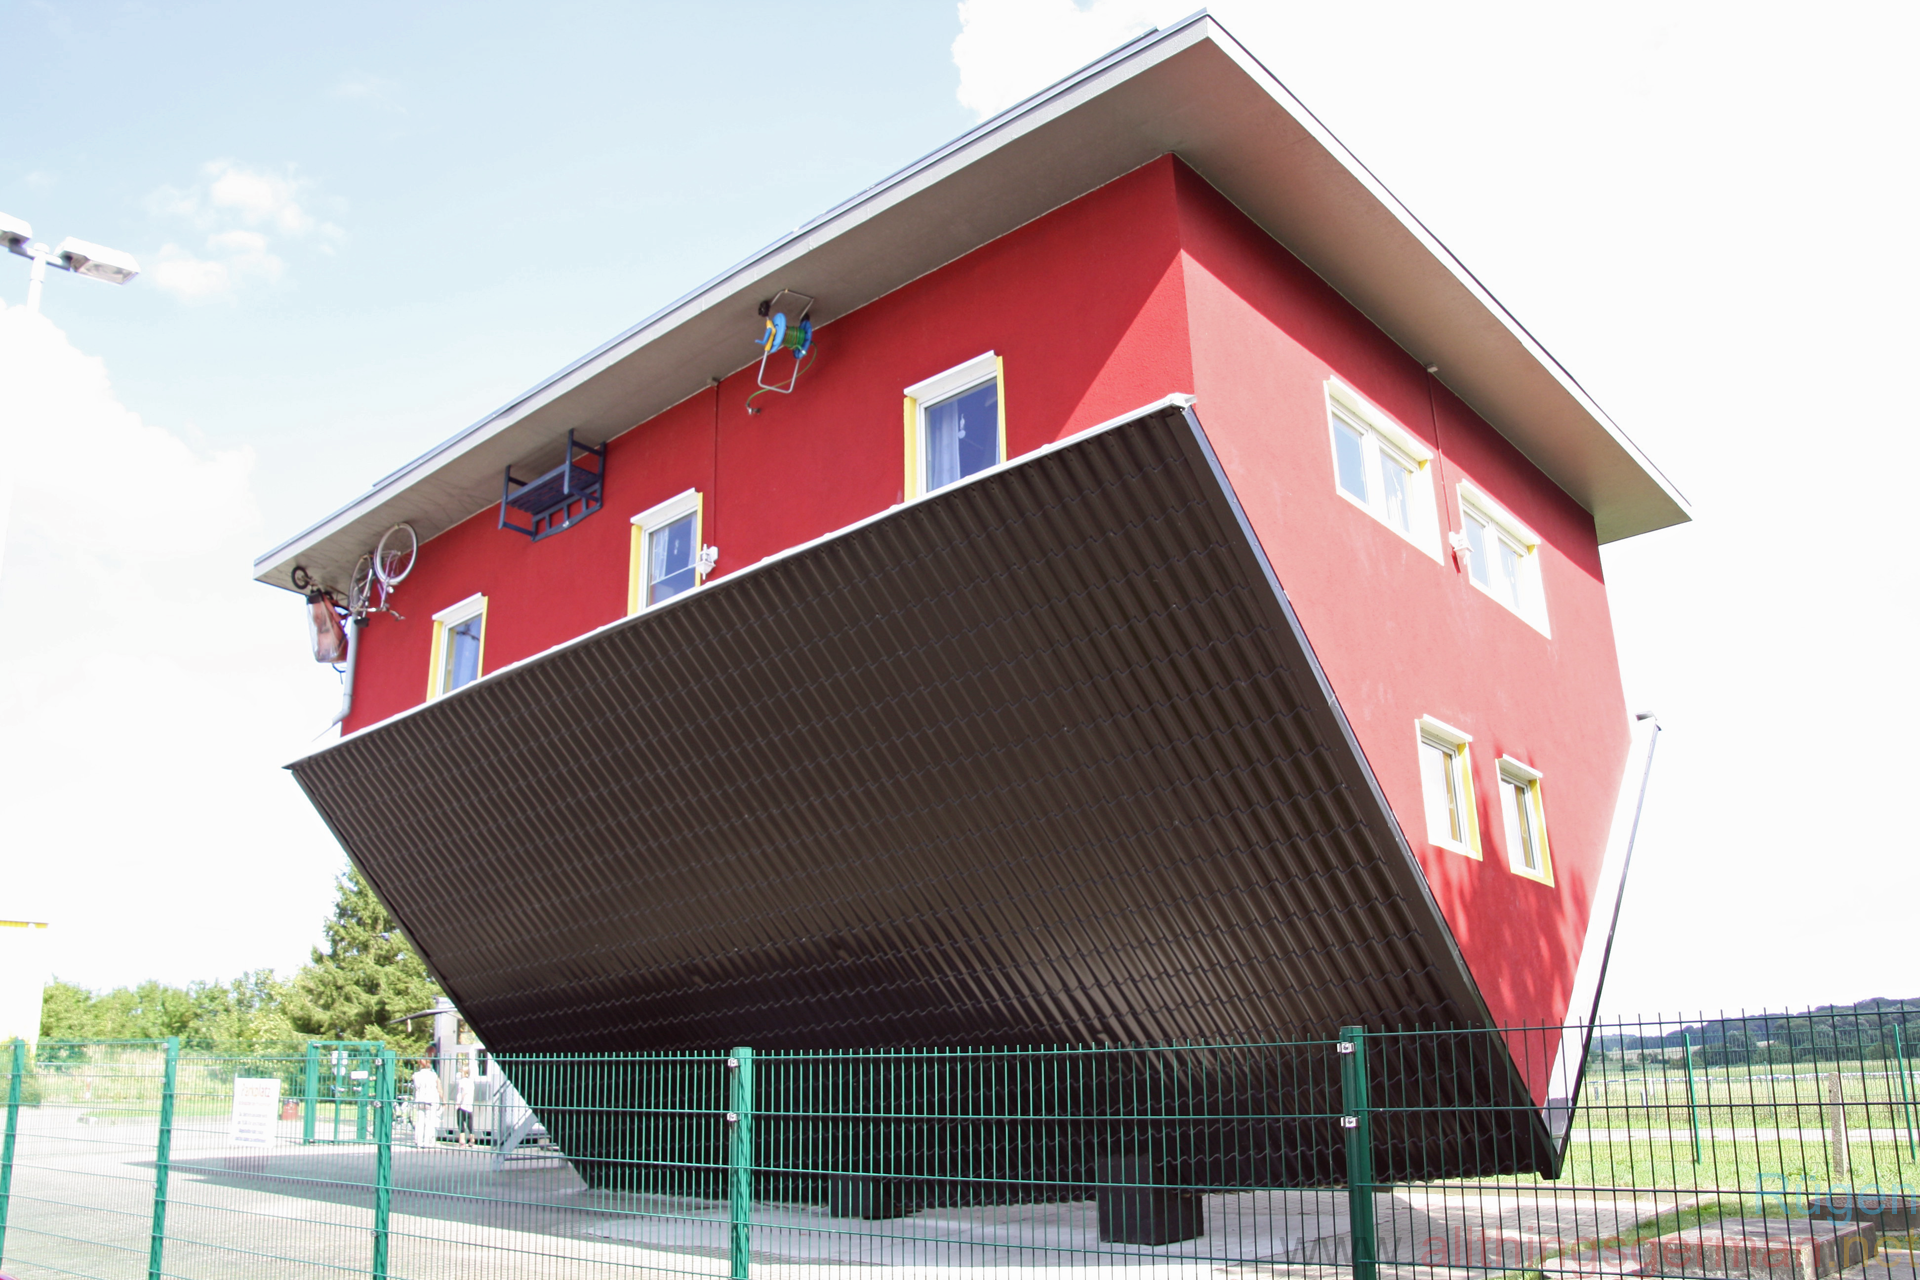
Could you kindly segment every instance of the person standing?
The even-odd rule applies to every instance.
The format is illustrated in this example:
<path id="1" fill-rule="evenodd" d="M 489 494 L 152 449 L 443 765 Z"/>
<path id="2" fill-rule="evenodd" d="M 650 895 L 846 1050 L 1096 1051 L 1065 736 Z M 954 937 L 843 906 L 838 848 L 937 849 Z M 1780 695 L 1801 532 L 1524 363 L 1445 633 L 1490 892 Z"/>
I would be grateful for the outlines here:
<path id="1" fill-rule="evenodd" d="M 474 1138 L 474 1112 L 475 1082 L 471 1073 L 471 1061 L 463 1058 L 455 1087 L 455 1101 L 458 1142 L 461 1147 L 472 1146 Z"/>
<path id="2" fill-rule="evenodd" d="M 442 1104 L 441 1082 L 430 1059 L 421 1058 L 412 1079 L 413 1087 L 415 1146 L 423 1148 L 432 1146 L 436 1139 L 440 1108 Z"/>

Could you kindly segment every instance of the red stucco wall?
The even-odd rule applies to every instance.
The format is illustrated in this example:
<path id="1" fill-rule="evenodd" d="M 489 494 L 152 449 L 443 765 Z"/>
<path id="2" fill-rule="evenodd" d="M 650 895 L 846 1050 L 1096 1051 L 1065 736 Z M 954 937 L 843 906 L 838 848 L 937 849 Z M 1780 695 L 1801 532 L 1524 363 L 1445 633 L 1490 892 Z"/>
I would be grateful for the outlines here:
<path id="1" fill-rule="evenodd" d="M 1592 518 L 1401 349 L 1199 178 L 1178 169 L 1183 252 L 1199 414 L 1498 1022 L 1558 1022 L 1565 1010 L 1630 738 Z M 1460 527 L 1455 486 L 1464 479 L 1476 484 L 1539 534 L 1551 639 L 1474 587 L 1448 556 L 1438 563 L 1336 493 L 1324 388 L 1328 376 L 1340 377 L 1437 452 L 1435 499 L 1447 530 Z M 1469 733 L 1484 858 L 1476 861 L 1425 839 L 1415 723 L 1426 714 Z M 1556 883 L 1550 887 L 1510 871 L 1498 803 L 1497 760 L 1503 753 L 1539 769 Z"/>
<path id="2" fill-rule="evenodd" d="M 1563 1012 L 1628 744 L 1594 527 L 1587 514 L 1357 312 L 1178 161 L 1164 157 L 821 329 L 818 356 L 791 397 L 762 396 L 763 414 L 745 414 L 751 369 L 612 440 L 604 512 L 539 545 L 498 529 L 492 508 L 428 542 L 398 601 L 407 621 L 379 615 L 366 631 L 352 730 L 417 704 L 425 695 L 433 613 L 478 591 L 489 596 L 485 668 L 495 669 L 622 616 L 627 592 L 630 516 L 693 486 L 707 495 L 705 540 L 721 548 L 717 577 L 899 502 L 903 483 L 902 388 L 990 349 L 1005 357 L 1009 450 L 1014 456 L 1177 390 L 1198 394 L 1197 410 L 1499 1021 L 1557 1021 Z M 1348 382 L 1439 452 L 1437 505 L 1454 528 L 1452 485 L 1470 478 L 1542 535 L 1550 640 L 1473 588 L 1452 563 L 1427 557 L 1335 494 L 1323 385 L 1330 373 Z M 1485 860 L 1476 862 L 1425 843 L 1413 722 L 1425 713 L 1471 732 Z M 1498 815 L 1495 759 L 1504 752 L 1541 769 L 1557 885 L 1546 887 L 1508 871 Z M 743 343 L 758 322 L 743 316 Z"/>
<path id="3" fill-rule="evenodd" d="M 1013 456 L 1192 384 L 1171 162 L 1144 167 L 819 330 L 818 355 L 792 396 L 761 395 L 764 412 L 750 417 L 742 408 L 755 383 L 752 368 L 613 439 L 608 454 L 607 508 L 566 533 L 536 543 L 498 528 L 492 507 L 426 543 L 397 603 L 407 621 L 377 615 L 366 630 L 350 731 L 421 702 L 426 694 L 433 613 L 480 591 L 489 596 L 484 665 L 491 671 L 618 618 L 626 608 L 631 515 L 693 487 L 706 495 L 705 540 L 721 549 L 715 578 L 899 502 L 904 481 L 902 389 L 991 349 L 1005 358 L 1008 450 Z M 743 315 L 743 347 L 760 322 Z"/>

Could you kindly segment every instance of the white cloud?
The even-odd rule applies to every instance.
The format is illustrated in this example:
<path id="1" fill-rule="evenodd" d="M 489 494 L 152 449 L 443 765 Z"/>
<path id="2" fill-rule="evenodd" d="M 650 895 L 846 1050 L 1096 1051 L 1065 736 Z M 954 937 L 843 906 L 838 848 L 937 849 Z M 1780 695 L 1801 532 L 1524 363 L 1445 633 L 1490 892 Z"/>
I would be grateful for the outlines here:
<path id="1" fill-rule="evenodd" d="M 270 282 L 278 280 L 284 271 L 284 262 L 268 250 L 268 239 L 260 233 L 242 230 L 234 230 L 214 234 L 208 238 L 209 247 L 226 255 L 226 264 L 231 274 L 241 278 L 259 278 Z"/>
<path id="2" fill-rule="evenodd" d="M 405 110 L 396 100 L 397 85 L 392 81 L 380 77 L 357 75 L 347 77 L 333 86 L 330 91 L 331 96 L 345 100 L 371 104 L 390 111 L 404 114 Z"/>
<path id="3" fill-rule="evenodd" d="M 961 0 L 958 9 L 962 28 L 952 45 L 952 57 L 960 72 L 959 103 L 984 118 L 1016 102 L 1156 25 L 1155 18 L 1170 6 L 1162 0 L 1097 0 L 1083 7 L 1070 0 Z"/>
<path id="4" fill-rule="evenodd" d="M 284 967 L 300 962 L 307 936 L 288 922 L 323 917 L 327 874 L 341 856 L 277 766 L 326 723 L 338 691 L 331 672 L 307 662 L 299 599 L 251 583 L 248 552 L 263 539 L 247 451 L 200 451 L 119 403 L 101 361 L 78 352 L 49 320 L 15 306 L 0 308 L 0 468 L 0 493 L 13 496 L 0 536 L 0 811 L 7 815 L 9 913 L 52 921 L 53 965 L 63 975 L 94 985 L 158 976 L 177 981 L 231 971 L 235 954 Z"/>
<path id="5" fill-rule="evenodd" d="M 207 202 L 213 210 L 233 212 L 249 226 L 269 225 L 290 236 L 303 235 L 314 228 L 315 220 L 302 208 L 298 198 L 299 189 L 306 184 L 290 177 L 245 169 L 229 161 L 216 161 L 205 167 L 211 181 L 207 189 Z"/>
<path id="6" fill-rule="evenodd" d="M 156 286 L 189 302 L 230 295 L 237 284 L 255 280 L 271 283 L 280 279 L 286 269 L 283 259 L 269 251 L 267 238 L 258 232 L 233 230 L 207 236 L 207 246 L 219 256 L 205 259 L 171 242 L 163 246 L 147 274 Z"/>
<path id="7" fill-rule="evenodd" d="M 147 208 L 159 217 L 184 221 L 206 234 L 204 257 L 170 242 L 160 250 L 150 276 L 156 286 L 188 301 L 231 294 L 242 283 L 275 283 L 285 275 L 286 261 L 271 248 L 270 236 L 311 241 L 320 252 L 330 254 L 346 233 L 337 225 L 315 217 L 303 202 L 311 183 L 289 169 L 283 173 L 249 168 L 227 159 L 208 162 L 202 169 L 203 181 L 185 189 L 166 185 L 148 195 Z"/>
<path id="8" fill-rule="evenodd" d="M 172 243 L 162 246 L 156 261 L 147 268 L 147 277 L 156 287 L 183 299 L 193 301 L 227 294 L 232 286 L 232 276 L 225 262 L 202 259 Z"/>

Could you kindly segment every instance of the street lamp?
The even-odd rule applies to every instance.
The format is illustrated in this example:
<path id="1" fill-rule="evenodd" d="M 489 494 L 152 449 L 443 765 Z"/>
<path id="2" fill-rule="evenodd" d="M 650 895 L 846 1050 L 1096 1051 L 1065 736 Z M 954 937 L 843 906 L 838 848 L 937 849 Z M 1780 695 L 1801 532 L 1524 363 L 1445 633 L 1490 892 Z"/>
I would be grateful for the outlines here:
<path id="1" fill-rule="evenodd" d="M 0 242 L 13 254 L 31 259 L 27 306 L 30 312 L 38 313 L 47 266 L 51 264 L 69 272 L 116 284 L 125 284 L 139 274 L 138 262 L 128 253 L 69 237 L 53 249 L 33 240 L 31 226 L 24 221 L 0 212 Z"/>

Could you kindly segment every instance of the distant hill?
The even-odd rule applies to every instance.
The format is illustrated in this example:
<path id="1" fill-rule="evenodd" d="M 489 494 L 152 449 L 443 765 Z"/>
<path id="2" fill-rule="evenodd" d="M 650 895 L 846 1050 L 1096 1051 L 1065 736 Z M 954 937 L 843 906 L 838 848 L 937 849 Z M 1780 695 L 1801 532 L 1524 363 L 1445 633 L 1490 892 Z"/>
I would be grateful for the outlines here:
<path id="1" fill-rule="evenodd" d="M 1910 1061 L 1920 1049 L 1920 997 L 1897 999 L 1875 997 L 1847 1005 L 1822 1006 L 1797 1013 L 1743 1014 L 1669 1028 L 1664 1024 L 1646 1024 L 1647 1034 L 1633 1034 L 1628 1024 L 1596 1038 L 1596 1046 L 1604 1051 L 1680 1049 L 1689 1041 L 1707 1064 L 1823 1061 L 1834 1059 L 1892 1059 L 1897 1047 Z"/>

